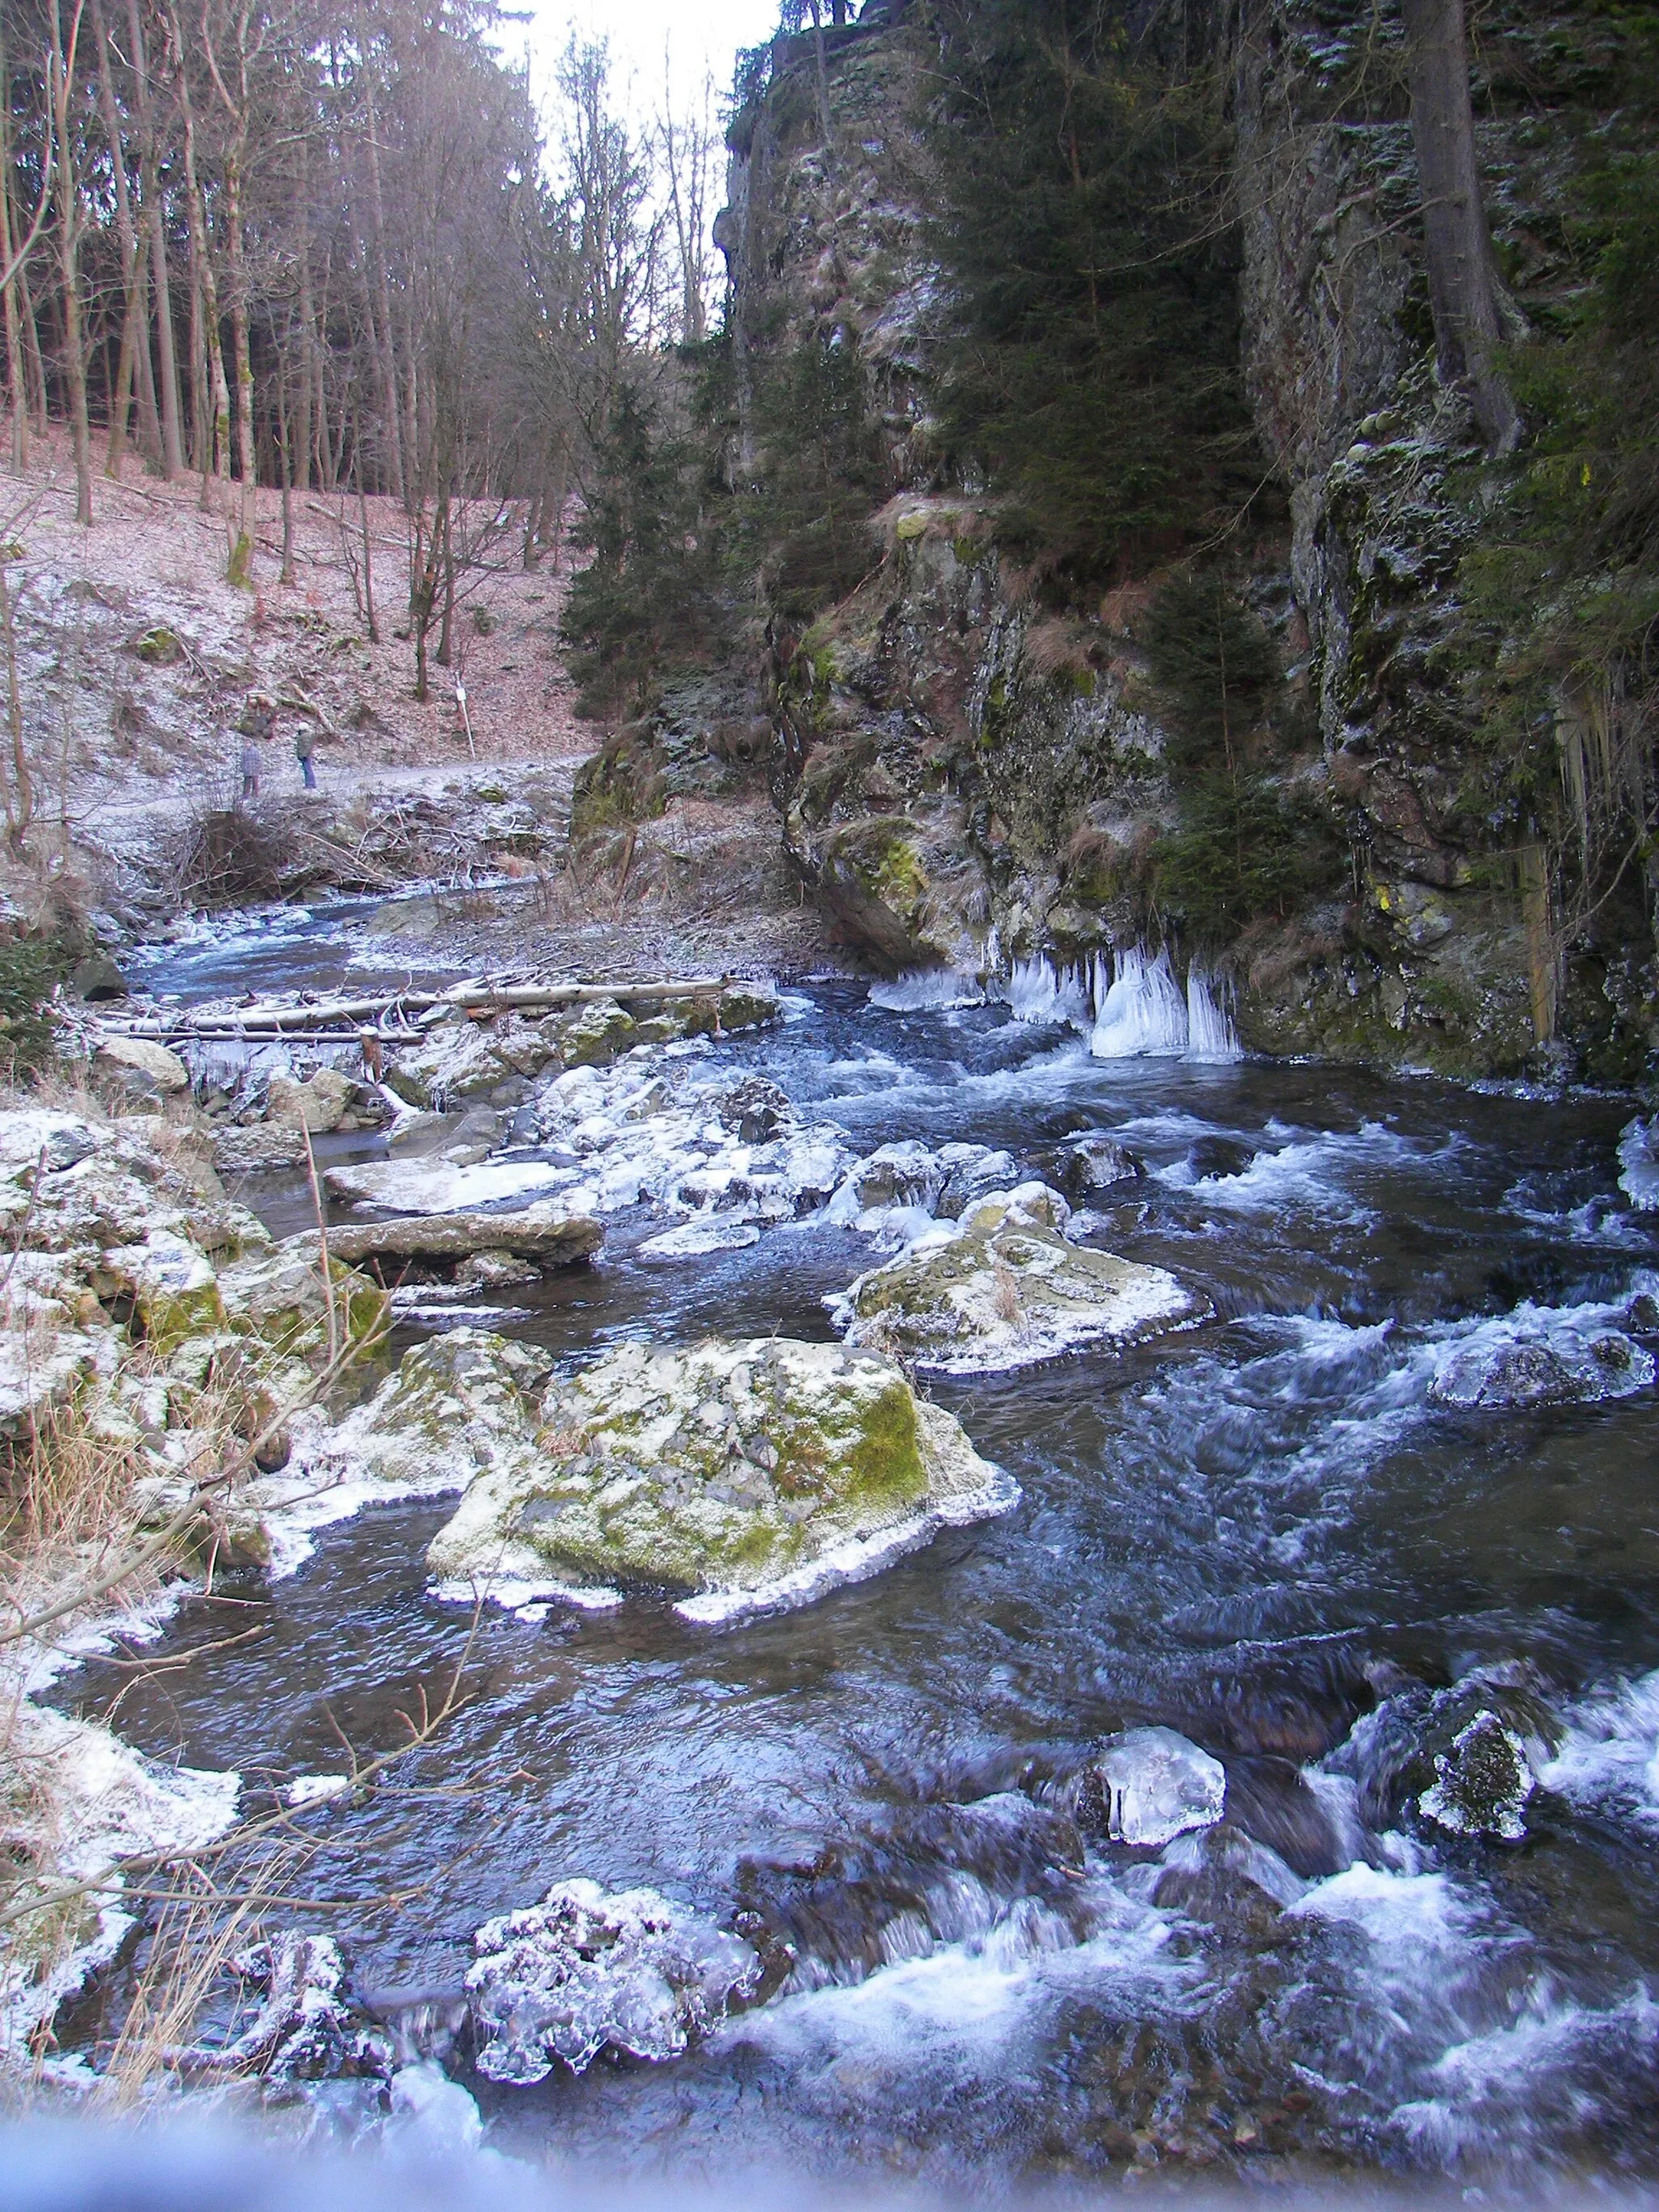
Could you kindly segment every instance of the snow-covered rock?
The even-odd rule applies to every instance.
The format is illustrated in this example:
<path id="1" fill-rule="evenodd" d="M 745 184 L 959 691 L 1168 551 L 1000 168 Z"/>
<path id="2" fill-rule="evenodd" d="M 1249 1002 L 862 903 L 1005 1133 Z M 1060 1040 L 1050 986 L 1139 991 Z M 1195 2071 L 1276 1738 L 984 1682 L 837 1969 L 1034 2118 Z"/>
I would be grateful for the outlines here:
<path id="1" fill-rule="evenodd" d="M 1522 1736 L 1494 1712 L 1483 1707 L 1461 1729 L 1446 1748 L 1434 1753 L 1435 1781 L 1418 1796 L 1418 1808 L 1422 1815 L 1448 1832 L 1461 1836 L 1491 1836 L 1504 1841 L 1519 1841 L 1526 1835 L 1524 1808 L 1535 1786 L 1535 1776 Z"/>
<path id="2" fill-rule="evenodd" d="M 492 1407 L 489 1459 L 428 1555 L 444 1587 L 532 1594 L 602 1592 L 630 1586 L 673 1594 L 688 1616 L 708 1620 L 751 1607 L 803 1601 L 834 1583 L 861 1576 L 950 1523 L 1004 1510 L 1018 1492 L 975 1452 L 955 1419 L 918 1397 L 890 1360 L 827 1346 L 766 1338 L 747 1342 L 707 1341 L 687 1352 L 622 1345 L 575 1376 L 553 1378 L 539 1402 Z M 364 1429 L 384 1433 L 387 1418 L 369 1409 Z"/>
<path id="3" fill-rule="evenodd" d="M 1571 1310 L 1558 1313 L 1536 1309 L 1481 1326 L 1466 1340 L 1450 1349 L 1440 1361 L 1430 1386 L 1430 1395 L 1442 1404 L 1460 1408 L 1519 1408 L 1557 1403 L 1585 1403 L 1627 1396 L 1651 1384 L 1656 1374 L 1654 1357 L 1619 1329 L 1583 1322 Z"/>
<path id="4" fill-rule="evenodd" d="M 602 2051 L 660 2063 L 678 2057 L 761 1987 L 762 1963 L 748 1943 L 646 1888 L 607 1894 L 592 1881 L 574 1880 L 554 1885 L 541 1904 L 489 1920 L 475 1934 L 476 1960 L 466 1977 L 478 2033 L 477 2069 L 489 2079 L 520 2087 L 541 2081 L 560 2063 L 580 2074 Z"/>
<path id="5" fill-rule="evenodd" d="M 955 1373 L 1000 1370 L 1028 1364 L 1098 1340 L 1127 1343 L 1200 1316 L 1201 1305 L 1169 1272 L 1071 1243 L 1063 1233 L 1071 1209 L 1050 1188 L 1033 1182 L 979 1200 L 953 1227 L 937 1224 L 888 1263 L 859 1278 L 836 1309 L 846 1318 L 848 1342 L 893 1351 L 922 1366 Z"/>

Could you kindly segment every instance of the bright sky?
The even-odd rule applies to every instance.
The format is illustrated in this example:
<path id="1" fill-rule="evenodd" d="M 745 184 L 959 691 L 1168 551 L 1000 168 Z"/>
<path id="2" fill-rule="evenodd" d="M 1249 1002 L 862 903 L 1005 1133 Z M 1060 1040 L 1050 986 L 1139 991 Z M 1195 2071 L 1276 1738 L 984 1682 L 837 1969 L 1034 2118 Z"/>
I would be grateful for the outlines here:
<path id="1" fill-rule="evenodd" d="M 779 21 L 777 0 L 517 0 L 533 13 L 532 23 L 507 27 L 502 44 L 511 52 L 527 39 L 532 60 L 532 82 L 541 95 L 573 28 L 584 40 L 609 39 L 620 104 L 641 121 L 653 116 L 661 106 L 665 39 L 671 48 L 676 107 L 684 112 L 697 105 L 705 71 L 713 76 L 718 95 L 729 92 L 736 52 L 769 38 Z"/>

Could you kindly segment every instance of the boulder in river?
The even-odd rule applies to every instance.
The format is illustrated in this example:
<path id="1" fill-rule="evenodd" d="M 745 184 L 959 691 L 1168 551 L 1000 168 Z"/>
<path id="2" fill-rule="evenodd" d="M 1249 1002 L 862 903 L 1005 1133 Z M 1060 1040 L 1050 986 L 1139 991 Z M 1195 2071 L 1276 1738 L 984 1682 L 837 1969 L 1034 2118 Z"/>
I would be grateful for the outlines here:
<path id="1" fill-rule="evenodd" d="M 1616 1328 L 1576 1328 L 1564 1317 L 1553 1322 L 1541 1315 L 1534 1323 L 1524 1319 L 1483 1325 L 1442 1360 L 1430 1387 L 1430 1395 L 1445 1406 L 1468 1409 L 1522 1408 L 1543 1405 L 1592 1402 L 1628 1395 L 1653 1382 L 1656 1369 L 1653 1357 Z"/>
<path id="2" fill-rule="evenodd" d="M 1560 1735 L 1561 1723 L 1534 1672 L 1525 1662 L 1501 1662 L 1476 1668 L 1457 1683 L 1437 1689 L 1415 1682 L 1395 1690 L 1356 1723 L 1347 1740 L 1321 1763 L 1328 1773 L 1351 1778 L 1357 1786 L 1356 1810 L 1367 1828 L 1380 1833 L 1413 1814 L 1453 1834 L 1516 1840 L 1524 1833 L 1526 1810 L 1538 1773 L 1547 1765 Z"/>
<path id="3" fill-rule="evenodd" d="M 1200 1316 L 1200 1303 L 1167 1271 L 1069 1243 L 1062 1232 L 1071 1212 L 1066 1200 L 1045 1184 L 1032 1182 L 985 1198 L 968 1210 L 954 1227 L 938 1224 L 888 1263 L 858 1278 L 845 1297 L 848 1343 L 889 1350 L 924 1367 L 955 1373 L 1000 1370 L 1028 1364 L 1100 1340 L 1127 1344 Z"/>
<path id="4" fill-rule="evenodd" d="M 93 1057 L 95 1070 L 133 1089 L 150 1091 L 158 1095 L 177 1095 L 190 1088 L 189 1072 L 181 1058 L 155 1040 L 109 1032 L 100 1036 Z"/>
<path id="5" fill-rule="evenodd" d="M 329 1133 L 339 1127 L 356 1086 L 337 1068 L 319 1067 L 303 1081 L 291 1075 L 273 1075 L 268 1087 L 267 1116 L 272 1123 L 297 1131 L 302 1128 L 314 1134 Z"/>
<path id="6" fill-rule="evenodd" d="M 1081 1827 L 1126 1844 L 1161 1848 L 1182 1832 L 1211 1826 L 1222 1819 L 1226 1791 L 1226 1771 L 1221 1762 L 1174 1729 L 1153 1725 L 1128 1730 L 1109 1738 L 1075 1783 L 1072 1793 L 1076 1818 Z"/>
<path id="7" fill-rule="evenodd" d="M 1434 1755 L 1436 1781 L 1419 1796 L 1418 1808 L 1423 1816 L 1452 1834 L 1519 1842 L 1526 1833 L 1523 1809 L 1535 1786 L 1535 1777 L 1523 1739 L 1494 1711 L 1483 1707 L 1462 1728 L 1447 1747 Z"/>
<path id="8" fill-rule="evenodd" d="M 671 1594 L 690 1618 L 714 1620 L 757 1606 L 801 1601 L 833 1583 L 860 1577 L 938 1528 L 1004 1510 L 1018 1495 L 1013 1484 L 976 1455 L 956 1420 L 917 1396 L 893 1362 L 837 1346 L 765 1338 L 743 1343 L 711 1340 L 684 1352 L 622 1345 L 580 1373 L 550 1382 L 535 1418 L 535 1449 L 497 1452 L 428 1550 L 428 1565 L 447 1584 L 601 1594 L 629 1586 Z"/>
<path id="9" fill-rule="evenodd" d="M 556 1884 L 539 1905 L 490 1919 L 475 1934 L 476 1960 L 466 1978 L 477 2028 L 478 2070 L 492 2081 L 526 2087 L 546 2079 L 558 2062 L 580 2075 L 601 2051 L 659 2063 L 676 2057 L 761 1988 L 763 1963 L 747 1942 L 646 1888 L 607 1894 L 595 1882 L 579 1879 Z"/>

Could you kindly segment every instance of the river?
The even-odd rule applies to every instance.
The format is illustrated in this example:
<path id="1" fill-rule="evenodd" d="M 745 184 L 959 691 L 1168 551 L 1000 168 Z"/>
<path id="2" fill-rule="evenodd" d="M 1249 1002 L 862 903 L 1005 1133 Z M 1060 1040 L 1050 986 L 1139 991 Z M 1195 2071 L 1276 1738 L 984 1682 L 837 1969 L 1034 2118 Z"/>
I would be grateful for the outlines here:
<path id="1" fill-rule="evenodd" d="M 799 988 L 782 1031 L 723 1048 L 870 1147 L 896 1138 L 983 1140 L 1032 1162 L 1070 1132 L 1109 1131 L 1150 1172 L 1101 1194 L 1097 1242 L 1171 1268 L 1212 1304 L 1212 1322 L 1148 1345 L 931 1389 L 1022 1488 L 1019 1505 L 793 1612 L 699 1628 L 658 1602 L 483 1617 L 471 1657 L 472 1700 L 386 1795 L 338 1818 L 362 1852 L 329 1881 L 362 1904 L 327 1916 L 364 1986 L 459 1986 L 476 1924 L 571 1875 L 654 1887 L 721 1918 L 755 1912 L 797 1953 L 788 1988 L 672 2065 L 606 2064 L 521 2090 L 465 2078 L 499 2148 L 709 2182 L 746 2165 L 996 2191 L 1011 2178 L 1152 2166 L 1276 2175 L 1431 2171 L 1485 2182 L 1659 2170 L 1659 1393 L 1571 1407 L 1455 1410 L 1428 1394 L 1435 1356 L 1528 1302 L 1557 1313 L 1639 1294 L 1659 1264 L 1659 1224 L 1620 1200 L 1614 1149 L 1628 1101 L 1579 1095 L 1562 1102 L 1307 1065 L 1091 1059 L 1081 1038 L 991 1006 L 895 1012 L 838 982 Z M 377 1748 L 465 1642 L 465 1617 L 427 1595 L 422 1551 L 451 1505 L 381 1507 L 329 1531 L 291 1578 L 228 1585 L 244 1644 L 190 1659 L 227 1630 L 222 1606 L 188 1602 L 150 1656 L 180 1662 L 147 1678 L 89 1664 L 60 1693 L 118 1723 L 146 1751 L 258 1777 L 339 1768 L 342 1741 Z M 1517 1844 L 1359 1827 L 1341 1771 L 1354 1729 L 1392 1688 L 1508 1665 L 1551 1712 L 1558 1753 Z M 550 1280 L 506 1325 L 575 1363 L 623 1339 L 833 1333 L 823 1301 L 871 1262 L 868 1243 L 848 1230 L 776 1231 L 748 1249 L 647 1266 L 624 1216 L 599 1265 Z M 1225 1762 L 1230 1828 L 1154 1851 L 1101 1846 L 1070 1863 L 1022 1816 L 1107 1733 L 1146 1723 L 1174 1727 Z M 339 929 L 328 921 L 158 953 L 145 981 L 191 995 L 246 982 L 338 981 Z M 277 1227 L 295 1226 L 295 1193 L 278 1181 L 249 1188 Z"/>

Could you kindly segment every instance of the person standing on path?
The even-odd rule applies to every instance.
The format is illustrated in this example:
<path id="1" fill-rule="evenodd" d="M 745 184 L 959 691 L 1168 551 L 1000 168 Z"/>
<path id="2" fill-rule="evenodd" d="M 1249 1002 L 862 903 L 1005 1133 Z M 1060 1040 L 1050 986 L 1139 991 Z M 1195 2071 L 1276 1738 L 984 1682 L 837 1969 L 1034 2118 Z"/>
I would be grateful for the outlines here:
<path id="1" fill-rule="evenodd" d="M 301 771 L 305 789 L 313 790 L 317 788 L 313 763 L 314 736 L 309 722 L 302 720 L 295 738 L 294 750 Z"/>
<path id="2" fill-rule="evenodd" d="M 241 799 L 245 801 L 258 798 L 260 770 L 262 763 L 258 738 L 251 733 L 244 738 L 240 755 L 241 782 Z"/>

